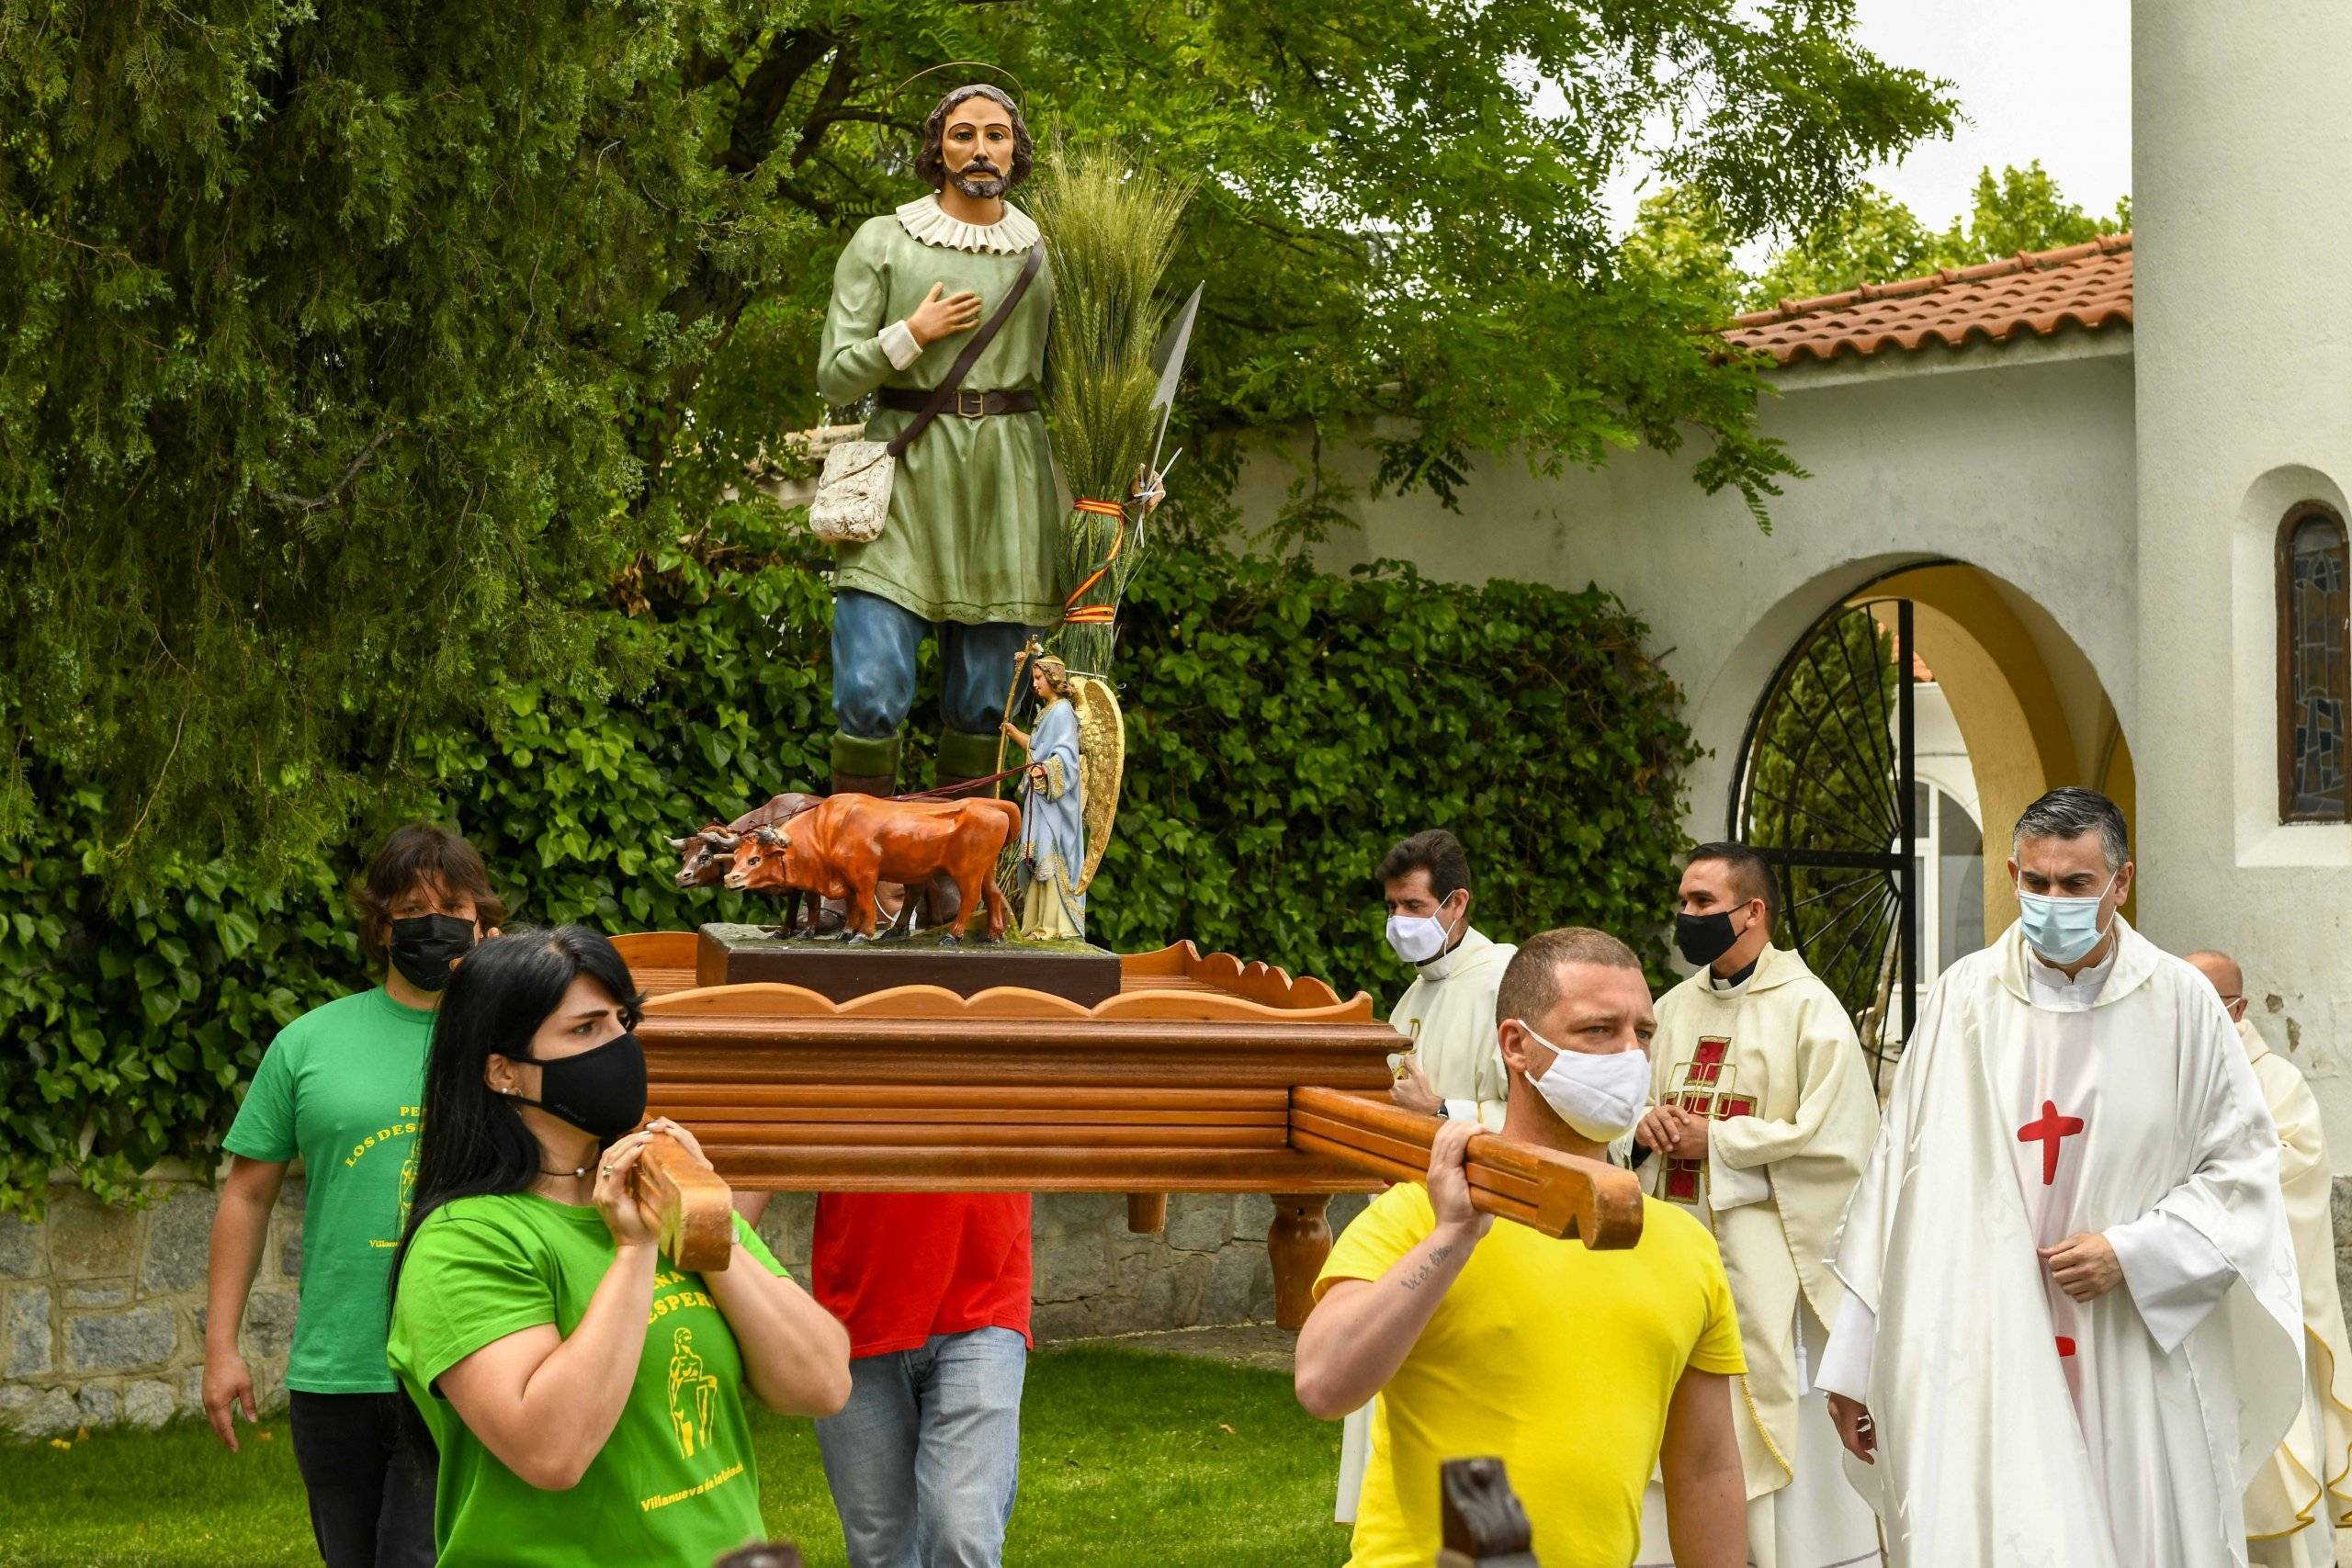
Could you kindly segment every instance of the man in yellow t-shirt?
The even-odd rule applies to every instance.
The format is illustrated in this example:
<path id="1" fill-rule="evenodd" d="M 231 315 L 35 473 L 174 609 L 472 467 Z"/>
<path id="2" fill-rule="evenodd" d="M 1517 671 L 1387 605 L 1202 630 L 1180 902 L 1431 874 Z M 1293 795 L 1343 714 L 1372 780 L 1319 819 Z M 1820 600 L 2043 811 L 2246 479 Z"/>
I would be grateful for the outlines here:
<path id="1" fill-rule="evenodd" d="M 1624 1252 L 1597 1252 L 1476 1213 L 1463 1163 L 1475 1123 L 1449 1122 L 1436 1134 L 1427 1183 L 1394 1186 L 1347 1228 L 1322 1272 L 1296 1353 L 1296 1393 L 1308 1413 L 1332 1420 L 1379 1393 L 1378 1421 L 1353 1539 L 1351 1568 L 1427 1568 L 1440 1547 L 1439 1466 L 1452 1458 L 1499 1456 L 1533 1526 L 1535 1556 L 1549 1568 L 1624 1568 L 1638 1546 L 1642 1495 L 1655 1462 L 1663 1472 L 1675 1561 L 1684 1568 L 1739 1568 L 1746 1546 L 1745 1482 L 1731 1413 L 1731 1379 L 1744 1372 L 1735 1307 L 1713 1237 L 1675 1206 L 1645 1198 L 1641 1242 Z M 1512 959 L 1497 992 L 1498 1036 L 1510 1076 L 1503 1137 L 1596 1159 L 1639 1118 L 1650 1089 L 1646 1045 L 1656 1025 L 1645 979 L 1633 953 L 1606 933 L 1574 927 L 1532 937 Z"/>

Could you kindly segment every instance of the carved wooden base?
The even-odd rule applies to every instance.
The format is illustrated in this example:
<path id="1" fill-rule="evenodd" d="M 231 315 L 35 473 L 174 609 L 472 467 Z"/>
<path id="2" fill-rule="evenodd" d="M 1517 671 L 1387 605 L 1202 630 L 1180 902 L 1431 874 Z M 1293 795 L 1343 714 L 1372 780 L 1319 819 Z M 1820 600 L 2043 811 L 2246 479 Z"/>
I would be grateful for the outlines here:
<path id="1" fill-rule="evenodd" d="M 1540 1568 L 1532 1550 L 1532 1527 L 1523 1507 L 1510 1483 L 1501 1459 L 1481 1457 L 1447 1461 L 1441 1467 L 1442 1542 L 1436 1568 Z"/>
<path id="2" fill-rule="evenodd" d="M 976 937 L 947 946 L 937 933 L 924 932 L 911 938 L 850 943 L 837 938 L 783 938 L 762 927 L 712 923 L 700 928 L 695 979 L 702 987 L 760 982 L 796 985 L 839 1003 L 899 986 L 935 985 L 967 998 L 994 987 L 1012 987 L 1047 993 L 1090 1008 L 1119 993 L 1122 985 L 1119 956 L 1081 943 L 987 942 Z"/>
<path id="3" fill-rule="evenodd" d="M 1293 1332 L 1302 1328 L 1314 1304 L 1312 1287 L 1331 1249 L 1332 1236 L 1327 1219 L 1329 1194 L 1272 1194 L 1274 1217 L 1268 1233 L 1267 1245 L 1273 1273 L 1276 1325 Z"/>

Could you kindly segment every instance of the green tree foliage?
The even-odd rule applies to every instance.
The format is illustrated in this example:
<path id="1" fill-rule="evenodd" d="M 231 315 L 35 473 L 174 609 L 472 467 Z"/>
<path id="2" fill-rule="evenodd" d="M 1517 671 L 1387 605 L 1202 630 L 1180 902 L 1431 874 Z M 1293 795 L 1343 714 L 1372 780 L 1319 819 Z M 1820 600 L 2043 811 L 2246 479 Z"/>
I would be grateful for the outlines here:
<path id="1" fill-rule="evenodd" d="M 1767 309 L 1789 299 L 1801 299 L 1848 289 L 1863 281 L 1890 281 L 1919 276 L 1944 265 L 1967 265 L 1948 260 L 1945 237 L 1927 228 L 1904 204 L 1875 186 L 1864 185 L 1849 206 L 1804 231 L 1794 242 L 1776 252 L 1748 289 L 1748 309 Z"/>
<path id="2" fill-rule="evenodd" d="M 90 869 L 150 890 L 214 860 L 299 890 L 306 866 L 422 782 L 418 737 L 472 723 L 519 691 L 589 704 L 637 690 L 678 652 L 673 638 L 608 612 L 615 576 L 691 535 L 777 433 L 821 417 L 809 365 L 832 255 L 854 223 L 905 198 L 911 128 L 962 65 L 899 85 L 944 61 L 989 60 L 1012 73 L 1041 133 L 1125 137 L 1207 178 L 1178 269 L 1210 274 L 1181 501 L 1213 527 L 1242 429 L 1383 430 L 1382 483 L 1452 491 L 1471 450 L 1522 449 L 1542 468 L 1702 434 L 1697 479 L 1763 504 L 1789 460 L 1753 429 L 1754 367 L 1713 356 L 1645 272 L 1620 267 L 1599 197 L 1614 170 L 1642 158 L 1708 198 L 1736 239 L 1838 209 L 1859 170 L 1949 121 L 1941 85 L 1881 63 L 1853 43 L 1850 0 L 1335 1 L 1303 7 L 1240 0 L 638 0 L 627 6 L 430 0 L 195 0 L 170 6 L 0 0 L 0 748 L 9 816 L 72 815 Z"/>
<path id="3" fill-rule="evenodd" d="M 1644 629 L 1607 595 L 1498 583 L 1483 590 L 1430 583 L 1394 565 L 1332 578 L 1287 563 L 1171 547 L 1129 599 L 1129 794 L 1089 902 L 1097 941 L 1127 951 L 1186 938 L 1392 996 L 1407 978 L 1384 945 L 1370 871 L 1394 837 L 1440 822 L 1460 830 L 1476 863 L 1482 924 L 1501 935 L 1577 920 L 1624 932 L 1655 932 L 1669 898 L 1679 837 L 1677 781 L 1693 752 L 1672 685 L 1641 650 Z M 453 818 L 482 849 L 519 921 L 583 920 L 605 931 L 690 928 L 700 920 L 757 918 L 741 894 L 674 888 L 664 835 L 824 777 L 828 588 L 799 543 L 741 506 L 721 513 L 730 541 L 665 551 L 627 586 L 645 603 L 638 632 L 675 673 L 634 698 L 509 687 L 477 725 L 413 732 L 411 809 Z M 339 877 L 355 874 L 369 845 L 347 838 L 285 887 L 257 888 L 217 861 L 114 906 L 85 874 L 105 834 L 101 795 L 43 776 L 44 812 L 0 847 L 0 1208 L 35 1202 L 53 1166 L 112 1198 L 159 1156 L 211 1155 L 269 1038 L 298 1012 L 367 982 Z"/>
<path id="4" fill-rule="evenodd" d="M 1702 192 L 1689 186 L 1670 186 L 1644 199 L 1622 249 L 1627 268 L 1647 275 L 1659 292 L 1674 291 L 1679 320 L 1711 325 L 1722 323 L 1745 309 L 1745 295 L 1749 283 L 1740 270 L 1734 254 L 1735 238 L 1718 208 Z"/>
<path id="5" fill-rule="evenodd" d="M 1863 281 L 1887 282 L 1919 276 L 1941 268 L 1959 268 L 2029 252 L 2069 246 L 2131 228 L 2129 197 L 2120 198 L 2112 216 L 2094 217 L 2066 199 L 2037 159 L 2024 169 L 2007 165 L 1996 175 L 1989 166 L 1980 171 L 1969 213 L 1939 232 L 1928 229 L 1908 208 L 1875 186 L 1862 185 L 1849 206 L 1804 232 L 1794 243 L 1777 252 L 1748 290 L 1750 310 L 1851 289 Z"/>
<path id="6" fill-rule="evenodd" d="M 2031 251 L 2079 244 L 2100 235 L 2129 231 L 2132 223 L 2129 195 L 2120 197 L 2112 215 L 2094 216 L 2064 198 L 2055 182 L 2036 159 L 2026 170 L 2006 165 L 1997 177 L 1989 167 L 1981 170 L 1968 222 L 1964 248 L 1957 243 L 1958 220 L 1947 236 L 1947 254 L 1970 256 L 1972 262 L 1948 262 L 1944 265 L 1964 265 Z"/>

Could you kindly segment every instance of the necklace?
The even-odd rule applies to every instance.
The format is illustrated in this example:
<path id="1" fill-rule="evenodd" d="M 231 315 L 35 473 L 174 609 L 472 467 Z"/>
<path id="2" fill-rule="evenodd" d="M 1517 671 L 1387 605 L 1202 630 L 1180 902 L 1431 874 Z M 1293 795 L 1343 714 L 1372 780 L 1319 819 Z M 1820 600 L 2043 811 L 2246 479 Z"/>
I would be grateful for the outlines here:
<path id="1" fill-rule="evenodd" d="M 582 1166 L 570 1170 L 555 1169 L 551 1170 L 541 1167 L 540 1175 L 555 1177 L 584 1178 L 588 1173 L 591 1166 L 584 1164 Z"/>

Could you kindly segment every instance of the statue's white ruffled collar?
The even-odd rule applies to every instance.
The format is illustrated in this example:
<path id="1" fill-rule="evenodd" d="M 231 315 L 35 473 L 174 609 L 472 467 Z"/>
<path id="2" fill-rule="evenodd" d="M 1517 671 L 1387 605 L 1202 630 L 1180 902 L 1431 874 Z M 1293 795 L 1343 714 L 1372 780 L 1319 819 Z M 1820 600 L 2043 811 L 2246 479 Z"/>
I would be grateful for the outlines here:
<path id="1" fill-rule="evenodd" d="M 972 225 L 944 212 L 934 193 L 898 207 L 895 215 L 909 235 L 922 243 L 969 252 L 1011 254 L 1023 254 L 1037 243 L 1041 235 L 1033 219 L 1007 200 L 1002 220 L 992 225 Z"/>

